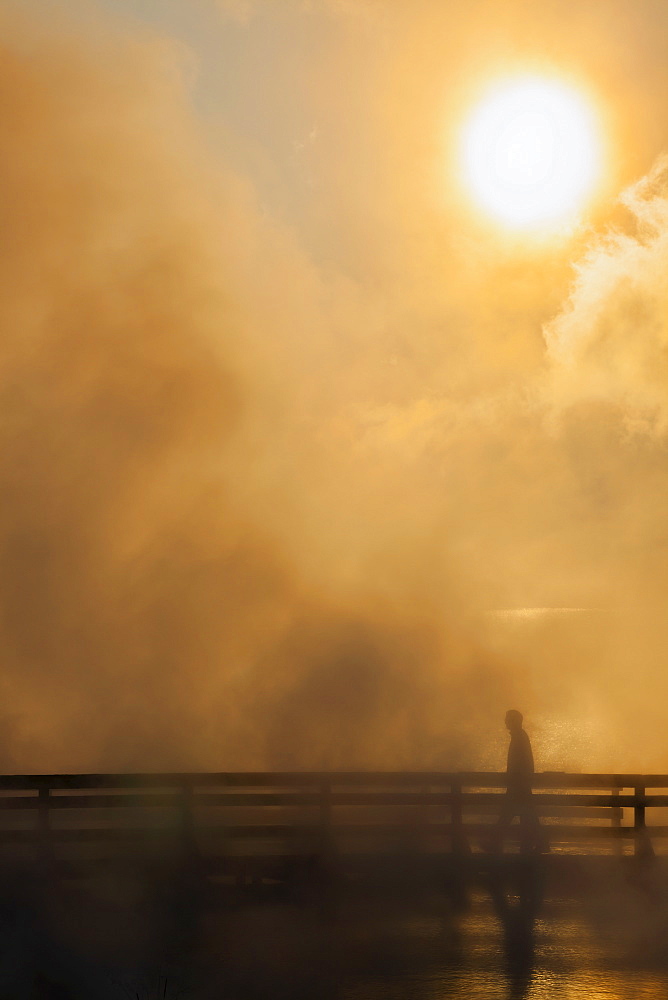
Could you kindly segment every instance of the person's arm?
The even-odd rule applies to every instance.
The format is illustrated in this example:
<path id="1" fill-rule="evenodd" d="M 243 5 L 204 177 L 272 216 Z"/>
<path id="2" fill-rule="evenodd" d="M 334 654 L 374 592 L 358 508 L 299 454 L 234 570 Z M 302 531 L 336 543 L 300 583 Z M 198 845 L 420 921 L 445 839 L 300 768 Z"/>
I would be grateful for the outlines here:
<path id="1" fill-rule="evenodd" d="M 506 772 L 508 776 L 516 776 L 522 773 L 522 748 L 516 736 L 512 736 L 510 742 L 508 750 L 507 765 Z"/>
<path id="2" fill-rule="evenodd" d="M 530 740 L 527 734 L 525 732 L 525 752 L 526 756 L 525 767 L 525 773 L 532 776 L 535 772 L 534 761 Z"/>

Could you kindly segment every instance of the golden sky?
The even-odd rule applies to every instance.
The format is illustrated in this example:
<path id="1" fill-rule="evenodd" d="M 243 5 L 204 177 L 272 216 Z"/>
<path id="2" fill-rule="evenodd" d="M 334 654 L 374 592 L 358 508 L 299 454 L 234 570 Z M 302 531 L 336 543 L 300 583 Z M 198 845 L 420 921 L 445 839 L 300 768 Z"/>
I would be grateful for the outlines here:
<path id="1" fill-rule="evenodd" d="M 591 767 L 668 767 L 663 746 L 666 571 L 666 381 L 668 234 L 667 166 L 668 12 L 662 0 L 449 3 L 381 0 L 92 0 L 63 5 L 26 0 L 3 7 L 3 254 L 0 266 L 2 479 L 0 605 L 8 764 L 18 769 L 207 766 L 495 766 L 493 736 L 512 702 L 544 733 L 550 766 L 571 765 L 572 726 L 582 733 Z M 490 94 L 526 78 L 567 90 L 588 122 L 555 161 L 565 126 L 530 102 L 522 127 L 539 172 L 571 169 L 594 132 L 601 160 L 573 206 L 544 225 L 517 226 L 488 211 L 462 167 L 462 141 Z M 524 607 L 589 609 L 584 618 L 504 630 L 491 612 Z M 514 132 L 502 163 L 528 168 Z M 621 725 L 645 732 L 641 746 L 617 741 Z"/>

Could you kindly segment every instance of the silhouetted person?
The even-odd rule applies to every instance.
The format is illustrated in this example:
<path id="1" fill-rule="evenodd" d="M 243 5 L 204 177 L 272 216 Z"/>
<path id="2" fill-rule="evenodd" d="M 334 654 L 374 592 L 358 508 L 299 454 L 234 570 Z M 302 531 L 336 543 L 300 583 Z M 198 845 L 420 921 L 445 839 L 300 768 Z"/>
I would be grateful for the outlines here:
<path id="1" fill-rule="evenodd" d="M 502 849 L 504 838 L 515 816 L 520 818 L 520 849 L 522 853 L 540 853 L 547 849 L 547 841 L 532 800 L 532 787 L 534 771 L 534 762 L 529 736 L 523 728 L 523 715 L 515 709 L 506 712 L 505 723 L 510 733 L 510 740 L 507 762 L 507 789 L 496 830 L 495 847 L 497 851 Z"/>

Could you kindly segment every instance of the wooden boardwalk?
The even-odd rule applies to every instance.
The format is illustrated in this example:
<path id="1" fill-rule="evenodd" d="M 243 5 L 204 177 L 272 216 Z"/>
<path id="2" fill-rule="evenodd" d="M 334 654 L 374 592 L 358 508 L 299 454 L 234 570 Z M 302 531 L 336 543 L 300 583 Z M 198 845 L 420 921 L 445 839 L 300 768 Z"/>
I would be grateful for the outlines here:
<path id="1" fill-rule="evenodd" d="M 238 773 L 203 773 L 0 775 L 0 859 L 9 862 L 52 859 L 71 863 L 109 859 L 166 860 L 186 856 L 230 872 L 253 868 L 270 872 L 294 861 L 380 857 L 450 859 L 450 863 L 473 855 L 485 845 L 499 813 L 505 788 L 505 774 L 488 772 L 338 772 L 334 773 L 288 772 Z M 534 801 L 555 853 L 653 855 L 653 844 L 668 836 L 661 809 L 668 809 L 668 775 L 541 773 L 534 777 Z"/>

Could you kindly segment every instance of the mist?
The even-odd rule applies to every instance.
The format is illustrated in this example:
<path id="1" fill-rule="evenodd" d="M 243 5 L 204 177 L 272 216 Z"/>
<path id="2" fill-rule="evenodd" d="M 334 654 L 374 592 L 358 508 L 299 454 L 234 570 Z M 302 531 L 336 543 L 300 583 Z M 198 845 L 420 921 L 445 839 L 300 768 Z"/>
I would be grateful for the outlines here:
<path id="1" fill-rule="evenodd" d="M 3 699 L 0 766 L 9 771 L 382 767 L 498 768 L 503 762 L 503 715 L 511 704 L 525 712 L 540 768 L 667 770 L 663 740 L 665 617 L 665 305 L 666 224 L 665 168 L 655 134 L 639 133 L 584 223 L 542 247 L 503 240 L 441 186 L 451 155 L 447 139 L 476 83 L 476 62 L 457 88 L 474 17 L 461 15 L 440 48 L 433 37 L 433 5 L 417 5 L 413 17 L 372 4 L 287 5 L 281 15 L 253 4 L 203 5 L 245 57 L 220 105 L 248 115 L 263 102 L 266 137 L 214 116 L 203 97 L 204 70 L 186 43 L 90 4 L 73 4 L 67 15 L 25 2 L 1 14 L 3 252 L 0 261 L 0 427 L 0 657 Z M 527 608 L 579 608 L 569 616 L 505 620 L 497 611 Z M 287 55 L 258 69 L 267 52 L 264 18 L 285 42 Z M 483 36 L 485 52 L 500 47 L 510 23 L 498 15 Z M 607 82 L 621 41 L 610 36 L 599 77 Z M 659 59 L 645 67 L 645 82 L 659 83 Z M 541 26 L 557 21 L 552 5 L 542 6 Z M 297 28 L 321 43 L 296 47 Z M 595 4 L 581 17 L 603 30 Z"/>

